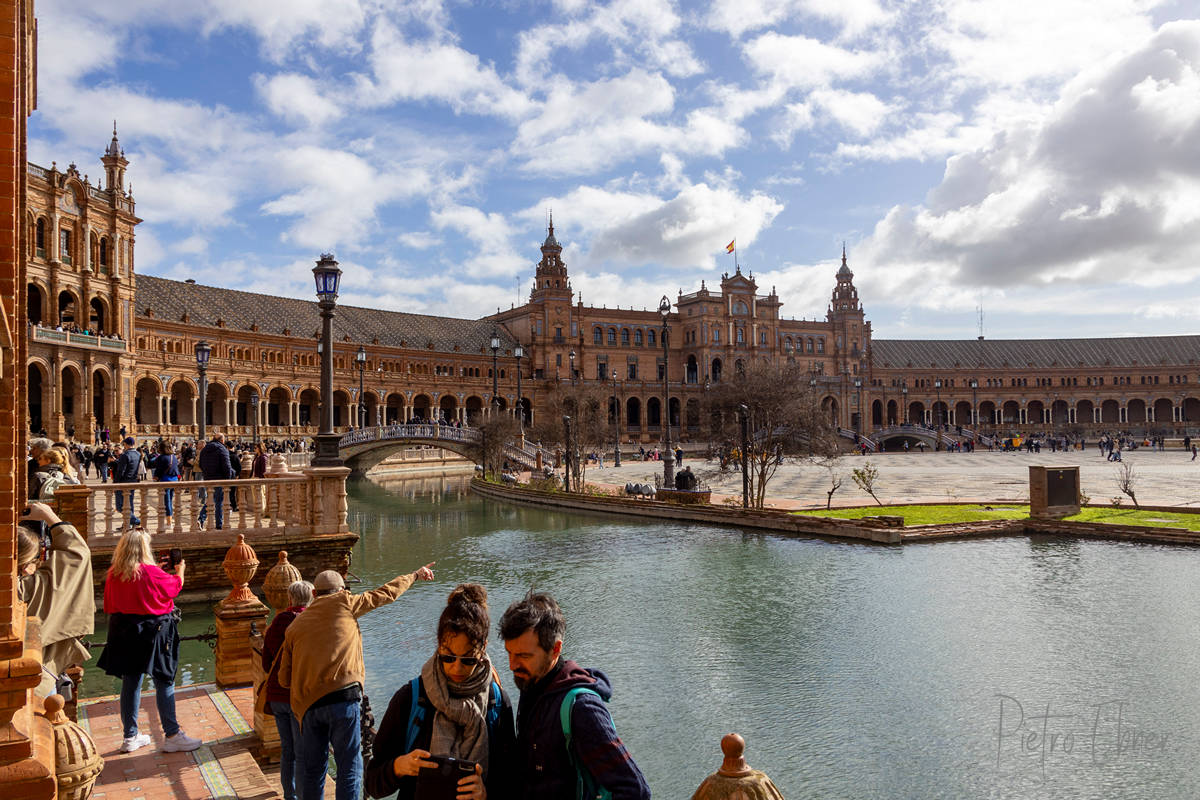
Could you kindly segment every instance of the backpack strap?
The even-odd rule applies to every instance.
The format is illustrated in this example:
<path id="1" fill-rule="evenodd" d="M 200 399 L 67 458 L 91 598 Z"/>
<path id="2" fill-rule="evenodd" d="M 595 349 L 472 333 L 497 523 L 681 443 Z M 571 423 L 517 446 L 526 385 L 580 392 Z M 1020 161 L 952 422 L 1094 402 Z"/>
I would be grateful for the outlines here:
<path id="1" fill-rule="evenodd" d="M 411 690 L 410 710 L 406 732 L 405 747 L 403 753 L 406 754 L 412 751 L 425 715 L 425 708 L 420 702 L 420 691 L 421 687 L 420 676 L 412 679 L 410 684 Z"/>
<path id="2" fill-rule="evenodd" d="M 575 687 L 566 693 L 560 707 L 560 721 L 566 744 L 566 749 L 569 760 L 576 771 L 577 778 L 575 796 L 576 800 L 592 800 L 596 798 L 611 798 L 611 793 L 604 789 L 576 758 L 571 748 L 572 741 L 571 718 L 574 703 L 579 694 L 588 693 L 593 694 L 603 699 L 596 690 L 586 687 Z"/>

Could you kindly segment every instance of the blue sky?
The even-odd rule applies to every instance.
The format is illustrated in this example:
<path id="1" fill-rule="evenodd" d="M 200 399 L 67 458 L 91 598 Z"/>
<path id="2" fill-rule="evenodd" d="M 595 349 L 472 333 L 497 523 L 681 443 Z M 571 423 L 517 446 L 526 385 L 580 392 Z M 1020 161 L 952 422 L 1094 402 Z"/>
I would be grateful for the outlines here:
<path id="1" fill-rule="evenodd" d="M 643 307 L 733 268 L 723 246 L 736 236 L 742 267 L 783 296 L 785 316 L 823 318 L 843 240 L 875 335 L 884 338 L 971 338 L 978 334 L 978 305 L 989 338 L 1196 333 L 1200 282 L 1200 3 L 1145 0 L 763 0 L 487 3 L 363 0 L 39 0 L 39 109 L 30 122 L 30 160 L 71 163 L 100 180 L 99 158 L 116 118 L 138 207 L 137 271 L 295 297 L 312 297 L 311 265 L 321 251 L 333 250 L 344 268 L 342 302 L 453 316 L 478 316 L 526 298 L 550 207 L 576 290 L 588 304 Z"/>

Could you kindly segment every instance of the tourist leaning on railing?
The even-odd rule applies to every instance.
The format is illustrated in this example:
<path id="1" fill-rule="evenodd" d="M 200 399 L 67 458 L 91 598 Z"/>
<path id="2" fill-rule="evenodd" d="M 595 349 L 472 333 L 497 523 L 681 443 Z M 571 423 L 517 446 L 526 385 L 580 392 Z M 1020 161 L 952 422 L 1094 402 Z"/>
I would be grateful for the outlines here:
<path id="1" fill-rule="evenodd" d="M 181 558 L 168 573 L 155 562 L 148 532 L 133 528 L 122 535 L 115 549 L 104 587 L 104 610 L 109 616 L 108 639 L 96 665 L 110 675 L 121 678 L 120 713 L 124 737 L 120 752 L 132 752 L 151 743 L 150 735 L 140 734 L 137 721 L 143 677 L 149 673 L 155 686 L 157 709 L 166 739 L 159 749 L 165 752 L 185 752 L 197 749 L 202 741 L 186 736 L 176 718 L 174 686 L 179 654 L 178 613 L 174 601 L 182 589 L 186 564 Z"/>
<path id="2" fill-rule="evenodd" d="M 94 632 L 95 605 L 91 554 L 86 542 L 72 525 L 61 520 L 48 505 L 32 502 L 23 514 L 18 533 L 18 592 L 29 616 L 37 616 L 41 622 L 43 676 L 36 693 L 45 696 L 55 692 L 55 680 L 67 667 L 86 662 L 90 653 L 78 640 Z"/>

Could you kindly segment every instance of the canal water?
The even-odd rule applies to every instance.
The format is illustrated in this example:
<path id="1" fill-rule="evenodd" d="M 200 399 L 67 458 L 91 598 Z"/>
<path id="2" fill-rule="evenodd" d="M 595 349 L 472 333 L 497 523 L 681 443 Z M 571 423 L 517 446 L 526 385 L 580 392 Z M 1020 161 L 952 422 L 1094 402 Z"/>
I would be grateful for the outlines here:
<path id="1" fill-rule="evenodd" d="M 1011 538 L 888 547 L 789 538 L 717 527 L 548 512 L 482 500 L 470 494 L 464 477 L 352 484 L 349 523 L 361 534 L 352 569 L 366 589 L 435 560 L 437 581 L 417 585 L 397 601 L 362 618 L 368 674 L 367 692 L 380 719 L 392 693 L 415 675 L 434 649 L 434 630 L 447 593 L 457 582 L 476 581 L 488 587 L 494 624 L 506 606 L 533 587 L 553 593 L 567 612 L 566 656 L 606 671 L 615 689 L 610 708 L 619 731 L 659 798 L 687 798 L 720 763 L 719 739 L 732 730 L 747 738 L 747 762 L 770 775 L 786 798 L 1194 798 L 1200 795 L 1200 656 L 1196 643 L 1200 614 L 1195 601 L 1200 550 L 1077 540 Z M 211 653 L 203 645 L 185 646 L 180 683 L 212 680 Z M 516 697 L 500 641 L 490 647 L 507 689 Z M 185 614 L 185 633 L 211 624 L 201 607 Z M 92 694 L 105 680 L 92 669 Z"/>

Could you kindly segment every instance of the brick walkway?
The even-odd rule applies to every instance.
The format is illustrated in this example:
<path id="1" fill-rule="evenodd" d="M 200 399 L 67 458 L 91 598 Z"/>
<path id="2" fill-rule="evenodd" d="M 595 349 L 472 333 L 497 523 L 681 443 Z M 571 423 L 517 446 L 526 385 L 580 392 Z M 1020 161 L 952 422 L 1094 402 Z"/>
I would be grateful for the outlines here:
<path id="1" fill-rule="evenodd" d="M 222 691 L 211 683 L 176 688 L 177 720 L 188 735 L 202 739 L 202 747 L 191 753 L 163 753 L 157 749 L 164 740 L 152 691 L 143 693 L 138 728 L 152 737 L 153 744 L 130 754 L 118 753 L 122 738 L 117 696 L 82 701 L 79 707 L 79 723 L 89 731 L 106 763 L 92 795 L 99 800 L 199 800 L 203 798 L 234 798 L 268 800 L 281 797 L 277 771 L 266 775 L 250 754 L 250 746 L 257 741 L 251 729 L 253 695 L 250 687 Z M 326 781 L 327 796 L 332 797 L 332 781 Z"/>

